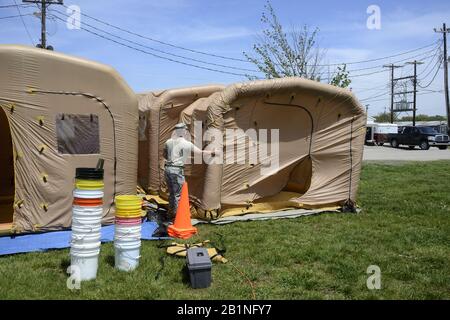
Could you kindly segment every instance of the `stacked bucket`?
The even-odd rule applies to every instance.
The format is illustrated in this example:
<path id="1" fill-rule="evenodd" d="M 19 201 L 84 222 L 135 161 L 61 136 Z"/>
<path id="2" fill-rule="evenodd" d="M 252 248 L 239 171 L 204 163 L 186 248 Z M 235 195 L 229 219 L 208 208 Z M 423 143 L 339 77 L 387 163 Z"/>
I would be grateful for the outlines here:
<path id="1" fill-rule="evenodd" d="M 103 173 L 103 162 L 99 161 L 97 168 L 76 168 L 75 190 L 73 191 L 72 230 L 70 256 L 71 254 L 71 266 L 78 266 L 80 273 L 80 280 L 91 280 L 96 278 L 98 266 L 98 260 L 101 244 L 100 240 L 101 236 L 101 221 L 103 213 L 103 198 L 104 192 Z"/>
<path id="2" fill-rule="evenodd" d="M 139 264 L 141 241 L 142 220 L 141 217 L 142 199 L 135 195 L 118 195 L 115 200 L 116 207 L 115 226 L 114 244 L 115 250 L 115 267 L 120 270 L 127 271 L 133 271 Z"/>

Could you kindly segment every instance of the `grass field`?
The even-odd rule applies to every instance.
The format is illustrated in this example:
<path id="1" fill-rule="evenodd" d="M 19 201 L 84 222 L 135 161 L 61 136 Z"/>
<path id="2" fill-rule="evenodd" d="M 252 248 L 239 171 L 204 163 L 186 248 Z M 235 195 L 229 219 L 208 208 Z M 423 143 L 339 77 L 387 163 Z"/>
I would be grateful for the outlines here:
<path id="1" fill-rule="evenodd" d="M 127 274 L 113 268 L 113 244 L 102 244 L 98 280 L 82 283 L 81 290 L 71 291 L 66 287 L 66 269 L 69 263 L 68 250 L 62 250 L 0 257 L 0 299 L 247 299 L 252 299 L 252 288 L 246 279 L 235 267 L 246 274 L 253 284 L 256 299 L 450 299 L 450 161 L 422 163 L 364 164 L 358 202 L 363 211 L 358 214 L 325 214 L 289 220 L 237 223 L 224 226 L 199 226 L 200 235 L 192 241 L 207 239 L 218 240 L 218 233 L 222 234 L 227 248 L 226 256 L 233 264 L 213 264 L 213 284 L 209 289 L 191 290 L 182 271 L 184 262 L 182 258 L 168 257 L 160 277 L 155 281 L 155 275 L 161 266 L 159 259 L 164 255 L 163 249 L 157 248 L 158 242 L 152 241 L 143 242 L 141 264 L 135 272 Z M 381 290 L 369 290 L 366 285 L 368 265 L 378 265 L 381 270 Z"/>

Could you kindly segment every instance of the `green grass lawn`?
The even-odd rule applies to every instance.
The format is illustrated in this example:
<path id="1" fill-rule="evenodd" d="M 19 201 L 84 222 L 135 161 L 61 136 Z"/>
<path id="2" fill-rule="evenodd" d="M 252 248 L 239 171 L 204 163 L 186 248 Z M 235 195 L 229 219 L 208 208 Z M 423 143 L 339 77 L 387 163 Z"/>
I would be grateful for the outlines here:
<path id="1" fill-rule="evenodd" d="M 199 225 L 200 234 L 191 241 L 209 239 L 218 241 L 218 233 L 222 234 L 227 248 L 226 256 L 233 264 L 213 264 L 213 282 L 211 288 L 195 290 L 189 288 L 182 271 L 184 264 L 184 258 L 169 257 L 165 259 L 165 267 L 159 279 L 155 281 L 155 275 L 160 268 L 160 257 L 166 255 L 155 240 L 143 242 L 142 255 L 139 268 L 130 274 L 115 270 L 113 266 L 113 247 L 111 243 L 102 245 L 98 276 L 96 280 L 82 283 L 81 290 L 71 291 L 66 287 L 66 269 L 69 262 L 69 250 L 60 250 L 43 253 L 34 253 L 0 257 L 0 299 L 245 299 L 252 299 L 252 289 L 248 281 L 233 266 L 245 273 L 254 285 L 256 298 L 263 299 L 450 299 L 450 161 L 416 163 L 368 164 L 364 165 L 358 200 L 362 212 L 358 214 L 325 214 L 294 219 L 256 222 L 245 222 L 222 226 Z M 369 290 L 366 285 L 368 265 L 378 265 L 381 270 L 381 290 Z"/>

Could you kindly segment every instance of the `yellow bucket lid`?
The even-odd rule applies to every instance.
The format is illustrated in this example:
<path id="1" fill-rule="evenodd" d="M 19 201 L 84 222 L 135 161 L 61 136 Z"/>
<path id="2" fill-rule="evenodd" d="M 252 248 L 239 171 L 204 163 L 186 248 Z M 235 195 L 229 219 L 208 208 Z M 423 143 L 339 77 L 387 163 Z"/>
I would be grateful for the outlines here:
<path id="1" fill-rule="evenodd" d="M 95 190 L 102 189 L 104 188 L 104 184 L 102 180 L 86 180 L 76 179 L 75 181 L 75 185 L 77 189 L 86 190 Z"/>
<path id="2" fill-rule="evenodd" d="M 118 195 L 120 196 L 116 196 L 115 200 L 116 208 L 121 209 L 129 210 L 136 209 L 140 209 L 142 205 L 142 198 L 139 197 L 135 195 Z"/>

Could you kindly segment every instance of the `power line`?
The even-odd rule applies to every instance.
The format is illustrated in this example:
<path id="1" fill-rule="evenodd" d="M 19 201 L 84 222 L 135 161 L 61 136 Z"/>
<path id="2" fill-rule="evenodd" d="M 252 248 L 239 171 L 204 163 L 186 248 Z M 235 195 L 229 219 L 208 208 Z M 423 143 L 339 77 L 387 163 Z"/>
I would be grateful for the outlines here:
<path id="1" fill-rule="evenodd" d="M 432 75 L 432 73 L 435 69 L 437 67 L 439 68 L 442 63 L 442 62 L 439 58 L 434 64 L 432 68 L 433 69 L 430 69 L 428 73 L 422 78 L 419 80 L 421 81 L 425 80 L 431 73 Z"/>
<path id="2" fill-rule="evenodd" d="M 20 18 L 28 36 L 31 43 L 34 47 L 34 41 L 30 33 L 24 20 L 21 12 L 20 7 L 17 3 L 16 0 L 14 0 L 15 5 L 19 14 Z"/>
<path id="3" fill-rule="evenodd" d="M 259 71 L 242 68 L 208 62 L 183 56 L 174 54 L 150 47 L 114 34 L 91 25 L 84 22 L 84 24 L 91 28 L 122 40 L 147 49 L 175 57 L 210 65 L 238 70 L 254 72 L 258 72 Z M 101 35 L 85 28 L 81 28 L 85 31 L 108 40 L 129 48 L 152 55 L 158 58 L 165 59 L 169 61 L 207 70 L 241 76 L 247 76 L 247 74 L 228 72 L 211 68 L 208 68 L 172 59 L 141 50 L 123 43 Z M 352 75 L 352 78 L 362 77 L 385 72 L 387 70 L 382 70 L 374 72 Z M 421 50 L 430 46 L 430 45 L 394 55 L 390 57 L 397 56 L 416 51 Z M 347 71 L 351 72 L 378 68 L 381 66 L 372 66 L 374 67 L 361 68 Z M 68 18 L 69 16 L 57 10 L 51 10 Z M 436 48 L 422 53 L 418 56 L 421 56 L 437 49 Z M 57 18 L 62 21 L 65 21 L 59 17 L 55 16 Z M 379 58 L 371 60 L 379 60 L 384 58 Z M 90 17 L 95 20 L 101 20 Z M 321 80 L 330 80 L 329 78 Z M 403 59 L 398 62 L 407 60 Z M 433 45 L 440 41 L 436 41 Z"/>
<path id="4" fill-rule="evenodd" d="M 231 57 L 205 52 L 184 47 L 176 45 L 163 41 L 159 40 L 131 31 L 97 18 L 82 12 L 81 15 L 85 16 L 100 23 L 132 35 L 155 42 L 168 46 L 179 49 L 195 53 L 213 57 L 218 58 L 249 63 L 253 63 L 249 61 L 244 59 Z M 347 62 L 328 64 L 318 64 L 313 66 L 339 66 L 345 64 L 347 65 L 364 63 L 383 60 L 403 55 L 421 50 L 435 45 L 439 41 L 436 41 L 428 45 L 407 51 L 396 54 L 389 56 L 366 60 L 361 61 Z M 68 8 L 65 4 L 64 7 Z"/>
<path id="5" fill-rule="evenodd" d="M 148 46 L 142 44 L 122 37 L 94 26 L 83 21 L 84 24 L 93 29 L 104 33 L 116 38 L 153 51 L 179 58 L 204 64 L 212 65 L 214 66 L 236 70 L 244 71 L 248 71 L 254 73 L 261 73 L 260 71 L 253 69 L 249 69 L 220 64 L 208 62 L 201 60 L 195 59 L 188 57 L 171 53 L 166 51 L 161 50 Z M 348 72 L 353 72 L 365 70 L 374 69 L 381 67 L 382 66 L 375 66 L 371 67 L 363 68 L 352 70 L 348 70 Z M 52 10 L 52 11 L 60 14 L 66 17 L 70 17 L 70 16 L 61 12 L 57 10 Z M 434 49 L 421 53 L 420 56 L 435 51 Z M 371 74 L 364 74 L 360 75 L 356 75 L 351 77 L 356 77 L 369 75 Z M 399 62 L 413 58 L 417 57 L 415 55 L 414 57 L 410 57 L 406 59 L 403 59 Z M 325 74 L 326 72 L 316 74 L 319 76 Z M 326 79 L 331 80 L 327 78 Z"/>
<path id="6" fill-rule="evenodd" d="M 83 24 L 93 29 L 104 33 L 108 35 L 144 48 L 157 52 L 171 56 L 200 63 L 231 69 L 243 71 L 247 71 L 255 73 L 259 73 L 260 72 L 254 69 L 249 69 L 236 67 L 208 62 L 171 53 L 166 51 L 161 50 L 145 45 L 139 43 L 122 37 L 104 30 L 96 27 L 83 21 Z M 61 12 L 57 10 L 51 10 L 52 12 L 56 12 L 66 17 L 70 17 L 70 16 Z M 74 17 L 73 19 L 77 20 Z"/>
<path id="7" fill-rule="evenodd" d="M 0 17 L 0 20 L 7 19 L 22 17 L 26 16 L 30 16 L 33 14 L 19 14 L 21 15 L 16 15 L 8 16 Z"/>
<path id="8" fill-rule="evenodd" d="M 437 41 L 425 46 L 411 50 L 396 54 L 389 56 L 377 58 L 366 60 L 351 62 L 336 63 L 327 65 L 316 65 L 319 66 L 337 66 L 345 64 L 348 65 L 364 63 L 372 62 L 377 61 L 384 60 L 392 58 L 410 53 L 422 50 L 423 49 L 433 46 L 439 42 L 440 41 Z M 402 59 L 405 60 L 407 59 Z"/>
<path id="9" fill-rule="evenodd" d="M 243 59 L 224 56 L 211 53 L 204 52 L 176 45 L 156 39 L 125 29 L 94 17 L 84 13 L 80 13 L 84 16 L 103 24 L 116 29 L 138 37 L 145 39 L 168 46 L 179 49 L 187 51 L 194 53 L 210 56 L 218 58 L 236 61 L 244 62 L 249 63 L 249 61 Z M 63 5 L 67 8 L 69 7 Z"/>
<path id="10" fill-rule="evenodd" d="M 30 7 L 30 5 L 22 4 L 11 4 L 9 5 L 4 5 L 0 6 L 0 9 L 7 8 L 11 8 L 19 6 L 26 8 L 24 7 Z"/>
<path id="11" fill-rule="evenodd" d="M 436 51 L 432 58 L 424 69 L 418 75 L 418 77 L 421 77 L 427 70 L 428 72 L 428 67 L 432 66 L 432 64 L 434 69 L 433 61 L 434 61 L 437 56 L 439 61 L 439 59 L 440 49 L 442 42 L 441 40 L 440 43 L 438 45 L 437 49 L 439 49 L 439 50 L 436 50 Z"/>
<path id="12" fill-rule="evenodd" d="M 420 95 L 425 95 L 435 93 L 443 93 L 442 90 L 438 91 L 440 90 L 435 90 L 433 91 L 421 93 L 416 94 L 419 96 Z M 390 99 L 390 97 L 385 97 L 387 98 L 372 100 L 367 100 L 363 102 L 370 102 L 385 101 Z"/>
<path id="13" fill-rule="evenodd" d="M 371 96 L 368 97 L 363 99 L 359 99 L 359 101 L 363 102 L 367 100 L 369 100 L 383 96 L 387 94 L 389 94 L 389 92 L 383 92 L 382 94 L 378 94 Z"/>
<path id="14" fill-rule="evenodd" d="M 116 40 L 105 36 L 80 26 L 80 29 L 99 37 L 112 42 L 139 52 L 156 57 L 157 58 L 162 59 L 176 63 L 201 69 L 220 73 L 244 77 L 248 75 L 244 74 L 225 71 L 211 68 L 202 66 L 199 66 L 194 64 L 181 61 L 166 57 L 158 55 L 148 51 L 140 49 L 130 45 L 125 44 Z M 66 21 L 56 15 L 55 18 L 63 22 Z"/>
<path id="15" fill-rule="evenodd" d="M 440 70 L 441 64 L 442 66 L 442 61 L 440 61 L 439 65 L 438 65 L 435 73 L 432 79 L 427 85 L 423 86 L 422 87 L 419 83 L 418 85 L 420 88 L 424 89 L 430 86 L 434 81 L 436 77 Z M 424 80 L 426 78 L 425 76 Z"/>
<path id="16" fill-rule="evenodd" d="M 388 89 L 386 85 L 383 85 L 383 88 L 379 87 L 381 88 L 375 89 L 377 88 L 363 89 L 350 87 L 351 91 L 356 93 L 359 94 L 360 94 L 364 92 L 370 91 L 374 91 L 378 92 L 376 94 L 380 93 L 385 91 L 382 91 Z"/>
<path id="17" fill-rule="evenodd" d="M 118 44 L 129 48 L 135 50 L 151 55 L 155 57 L 177 63 L 194 67 L 211 71 L 224 73 L 239 76 L 247 76 L 247 74 L 238 73 L 219 70 L 207 67 L 200 66 L 190 63 L 188 63 L 177 60 L 162 56 L 143 50 L 137 48 L 133 46 L 127 45 L 122 42 L 115 40 L 83 27 L 80 28 L 87 32 Z M 178 55 L 172 54 L 167 52 L 143 45 L 137 42 L 127 39 L 104 30 L 96 27 L 90 24 L 83 22 L 83 24 L 93 29 L 104 33 L 108 35 L 138 46 L 146 48 L 150 50 L 169 55 L 201 63 L 227 68 L 240 70 L 244 71 L 248 71 L 257 72 L 256 70 L 252 70 L 217 64 L 207 62 Z M 360 74 L 353 75 L 350 77 L 354 78 L 368 76 L 381 73 L 386 72 L 386 70 L 375 71 L 375 72 Z M 351 72 L 358 70 L 364 70 L 378 68 L 379 67 L 374 67 L 358 69 L 354 70 L 348 70 Z M 436 49 L 432 49 L 422 53 L 417 56 L 422 56 L 431 52 Z M 69 16 L 57 10 L 53 10 L 51 11 L 56 12 L 66 17 L 70 17 Z M 59 15 L 53 15 L 59 20 L 65 22 Z M 329 81 L 332 79 L 326 78 L 321 79 Z M 412 57 L 408 57 L 409 60 Z M 404 61 L 405 59 L 400 60 Z M 321 73 L 317 75 L 321 75 Z M 434 42 L 437 43 L 438 41 Z M 424 47 L 420 48 L 423 49 Z"/>
<path id="18" fill-rule="evenodd" d="M 214 63 L 208 62 L 179 55 L 168 52 L 144 45 L 135 41 L 130 40 L 96 27 L 90 24 L 84 22 L 84 24 L 93 29 L 102 32 L 111 36 L 127 42 L 153 51 L 183 59 L 209 65 L 236 70 L 253 72 L 256 73 L 260 73 L 259 71 L 250 69 L 234 67 L 232 66 Z M 361 74 L 353 75 L 352 77 L 370 76 L 369 75 L 385 72 L 384 70 L 376 72 Z M 363 68 L 352 70 L 347 70 L 350 72 L 360 71 L 362 70 L 375 69 L 381 66 L 375 66 L 373 67 Z M 61 12 L 57 10 L 51 10 L 66 17 L 70 17 L 70 16 Z M 435 49 L 433 49 L 420 54 L 421 56 L 430 52 L 435 51 Z M 330 78 L 323 79 L 321 80 L 326 80 L 330 81 Z M 325 73 L 318 73 L 319 76 Z M 400 61 L 406 60 L 405 58 Z M 407 58 L 410 59 L 411 57 Z"/>
<path id="19" fill-rule="evenodd" d="M 420 60 L 424 60 L 435 56 L 436 55 L 431 56 L 427 56 L 423 57 L 422 56 L 429 54 L 427 53 L 435 52 L 440 47 L 440 43 L 439 45 L 432 49 L 424 52 L 418 55 L 413 56 L 401 59 L 393 62 L 394 64 L 401 63 L 405 61 L 406 61 L 417 58 L 422 57 Z M 378 65 L 376 66 L 368 67 L 356 69 L 351 69 L 347 70 L 349 73 L 354 72 L 366 70 L 377 69 L 383 67 L 383 65 Z M 324 73 L 320 73 L 320 74 L 324 74 L 328 72 L 322 72 Z"/>
<path id="20" fill-rule="evenodd" d="M 250 63 L 252 63 L 247 60 L 209 53 L 187 48 L 152 38 L 120 27 L 94 17 L 84 13 L 80 14 L 100 23 L 135 36 L 155 42 L 165 45 L 203 55 L 219 58 Z M 93 28 L 128 42 L 162 53 L 180 58 L 197 62 L 221 67 L 253 72 L 258 72 L 260 71 L 222 65 L 177 55 L 143 45 L 138 43 L 107 32 L 90 25 Z M 337 66 L 345 64 L 349 65 L 352 64 L 357 64 L 370 62 L 383 60 L 403 55 L 430 47 L 439 42 L 437 41 L 431 44 L 414 49 L 389 56 L 366 60 L 361 61 L 347 62 L 328 64 L 318 64 L 313 66 Z M 351 70 L 347 70 L 350 72 L 354 72 L 373 69 L 377 68 L 382 66 L 373 66 L 375 67 L 370 67 Z M 364 76 L 372 74 L 363 74 L 361 75 L 355 75 L 354 77 Z M 410 57 L 400 61 L 403 61 L 411 59 L 416 57 Z M 69 8 L 69 7 L 63 4 L 64 8 Z M 65 14 L 58 11 L 58 13 L 65 15 Z M 319 74 L 321 75 L 327 73 L 324 72 Z"/>

